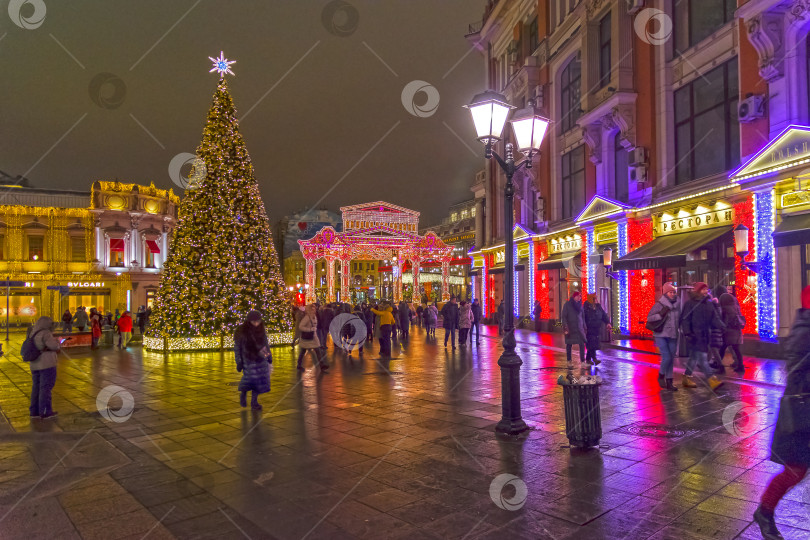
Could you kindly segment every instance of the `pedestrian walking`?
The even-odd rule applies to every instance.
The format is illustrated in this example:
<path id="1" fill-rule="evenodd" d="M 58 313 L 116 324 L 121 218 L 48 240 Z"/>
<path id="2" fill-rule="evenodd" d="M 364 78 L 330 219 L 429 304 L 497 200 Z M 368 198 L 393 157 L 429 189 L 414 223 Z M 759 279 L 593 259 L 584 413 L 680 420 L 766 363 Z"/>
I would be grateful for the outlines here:
<path id="1" fill-rule="evenodd" d="M 435 337 L 435 332 L 438 320 L 438 308 L 434 300 L 434 303 L 428 306 L 425 313 L 427 334 L 430 337 Z"/>
<path id="2" fill-rule="evenodd" d="M 783 466 L 782 472 L 772 478 L 762 495 L 759 506 L 752 517 L 759 526 L 763 537 L 768 540 L 784 540 L 775 524 L 775 511 L 782 498 L 805 478 L 810 464 L 810 431 L 798 430 L 787 421 L 788 416 L 806 418 L 808 407 L 795 407 L 792 400 L 785 397 L 810 394 L 810 285 L 801 291 L 801 308 L 797 311 L 796 318 L 784 342 L 784 348 L 787 358 L 788 375 L 772 442 L 770 460 Z M 783 409 L 788 406 L 792 414 L 785 416 Z"/>
<path id="3" fill-rule="evenodd" d="M 91 335 L 91 349 L 97 349 L 99 341 L 102 335 L 101 320 L 101 315 L 97 312 L 95 308 L 91 308 L 91 313 L 89 318 Z"/>
<path id="4" fill-rule="evenodd" d="M 723 358 L 727 349 L 731 349 L 734 360 L 731 368 L 738 373 L 744 373 L 745 369 L 742 354 L 740 348 L 743 342 L 743 332 L 746 322 L 746 318 L 742 315 L 740 306 L 735 296 L 727 292 L 721 294 L 719 299 L 722 312 L 721 318 L 726 327 L 723 333 L 723 345 L 720 350 L 720 357 Z"/>
<path id="5" fill-rule="evenodd" d="M 718 374 L 725 374 L 725 367 L 722 362 L 722 355 L 720 354 L 723 344 L 723 340 L 724 328 L 713 327 L 710 334 L 709 359 L 709 365 Z M 722 321 L 722 309 L 719 303 L 719 298 L 720 294 L 724 294 L 727 290 L 721 285 L 719 285 L 709 291 L 709 298 L 712 303 L 718 318 Z"/>
<path id="6" fill-rule="evenodd" d="M 472 324 L 470 332 L 470 341 L 472 345 L 472 338 L 474 332 L 475 334 L 475 340 L 476 344 L 480 343 L 480 331 L 479 326 L 481 322 L 482 316 L 481 306 L 477 298 L 474 298 L 471 305 L 472 319 Z"/>
<path id="7" fill-rule="evenodd" d="M 423 326 L 423 317 L 424 307 L 420 304 L 419 304 L 416 309 L 417 322 L 420 328 Z"/>
<path id="8" fill-rule="evenodd" d="M 409 338 L 409 332 L 411 313 L 410 308 L 404 300 L 399 302 L 398 309 L 398 320 L 402 339 L 405 340 Z"/>
<path id="9" fill-rule="evenodd" d="M 505 301 L 501 300 L 498 306 L 497 311 L 498 327 L 499 335 L 503 335 L 505 320 L 505 309 L 504 302 Z"/>
<path id="10" fill-rule="evenodd" d="M 296 345 L 300 340 L 300 336 L 301 332 L 300 327 L 300 323 L 305 313 L 304 307 L 293 307 L 293 316 L 295 327 L 294 333 L 294 337 L 290 348 L 294 349 Z"/>
<path id="11" fill-rule="evenodd" d="M 68 333 L 72 333 L 72 321 L 73 317 L 69 309 L 66 309 L 62 316 L 62 328 L 63 332 Z"/>
<path id="12" fill-rule="evenodd" d="M 459 308 L 455 301 L 455 297 L 451 296 L 449 302 L 445 303 L 442 308 L 441 313 L 443 321 L 443 327 L 445 332 L 444 343 L 444 347 L 447 348 L 448 338 L 451 338 L 452 349 L 456 350 L 456 336 L 455 331 L 458 327 L 459 317 Z"/>
<path id="13" fill-rule="evenodd" d="M 247 407 L 246 395 L 249 390 L 251 393 L 251 409 L 260 411 L 262 407 L 258 402 L 258 395 L 269 392 L 271 388 L 269 366 L 272 362 L 272 356 L 261 313 L 255 310 L 249 312 L 244 323 L 237 328 L 234 337 L 234 351 L 237 371 L 243 374 L 238 386 L 240 394 L 239 398 L 241 407 Z"/>
<path id="14" fill-rule="evenodd" d="M 301 337 L 298 346 L 301 350 L 298 354 L 298 363 L 297 367 L 299 371 L 304 371 L 304 355 L 311 351 L 313 356 L 312 363 L 321 367 L 321 371 L 325 371 L 329 369 L 329 365 L 324 358 L 326 356 L 321 349 L 321 342 L 318 336 L 318 325 L 317 306 L 314 304 L 308 304 L 300 321 L 297 326 L 301 331 Z"/>
<path id="15" fill-rule="evenodd" d="M 297 362 L 297 369 L 303 371 L 303 358 L 308 351 L 311 351 L 314 356 L 313 363 L 319 365 L 322 372 L 328 371 L 329 366 L 324 359 L 325 354 L 321 350 L 321 345 L 317 333 L 318 327 L 318 323 L 315 304 L 310 304 L 306 306 L 304 315 L 299 323 L 300 333 L 300 337 L 299 346 L 300 350 Z"/>
<path id="16" fill-rule="evenodd" d="M 363 309 L 364 320 L 367 332 L 367 341 L 370 346 L 373 344 L 374 330 L 374 322 L 375 316 L 371 309 L 370 305 L 364 304 Z"/>
<path id="17" fill-rule="evenodd" d="M 73 317 L 72 322 L 78 331 L 82 332 L 86 331 L 88 324 L 89 320 L 87 312 L 85 311 L 85 307 L 81 306 L 77 308 L 76 312 Z"/>
<path id="18" fill-rule="evenodd" d="M 586 361 L 589 364 L 598 365 L 602 362 L 597 358 L 596 351 L 600 349 L 600 338 L 603 325 L 606 325 L 609 331 L 611 326 L 609 317 L 600 304 L 596 300 L 596 294 L 588 294 L 587 301 L 583 307 L 583 316 L 586 332 L 586 344 L 587 348 Z"/>
<path id="19" fill-rule="evenodd" d="M 673 376 L 674 364 L 677 347 L 680 313 L 681 307 L 677 295 L 677 289 L 672 283 L 668 282 L 662 286 L 662 294 L 650 310 L 647 317 L 647 328 L 652 330 L 655 344 L 659 350 L 661 357 L 658 379 L 658 383 L 661 388 L 673 391 L 678 391 L 673 382 Z"/>
<path id="20" fill-rule="evenodd" d="M 124 312 L 118 321 L 118 330 L 120 337 L 119 346 L 122 350 L 126 348 L 132 336 L 132 332 L 133 322 L 129 311 L 124 311 Z"/>
<path id="21" fill-rule="evenodd" d="M 470 304 L 465 301 L 461 301 L 459 305 L 459 342 L 460 346 L 465 347 L 469 331 L 472 325 L 472 309 Z"/>
<path id="22" fill-rule="evenodd" d="M 581 364 L 585 364 L 585 349 L 586 331 L 584 322 L 583 309 L 580 291 L 574 291 L 568 301 L 564 304 L 562 312 L 562 323 L 565 336 L 567 365 L 569 368 L 573 368 L 572 353 L 573 345 L 578 345 L 579 355 Z"/>
<path id="23" fill-rule="evenodd" d="M 392 330 L 395 323 L 395 320 L 392 314 L 392 307 L 386 301 L 380 306 L 380 310 L 372 308 L 372 312 L 379 317 L 379 333 L 380 355 L 382 357 L 391 357 L 391 342 Z"/>
<path id="24" fill-rule="evenodd" d="M 723 384 L 712 371 L 708 363 L 708 355 L 711 342 L 711 328 L 725 328 L 710 298 L 708 286 L 702 282 L 696 282 L 690 294 L 690 298 L 683 307 L 680 324 L 689 348 L 689 358 L 681 386 L 688 388 L 693 388 L 698 386 L 692 379 L 693 371 L 697 365 L 704 372 L 708 384 L 713 391 Z"/>
<path id="25" fill-rule="evenodd" d="M 145 329 L 145 306 L 141 305 L 136 314 L 136 318 L 135 322 L 139 329 L 139 334 L 143 337 Z"/>
<path id="26" fill-rule="evenodd" d="M 26 342 L 30 339 L 32 347 L 38 351 L 38 356 L 35 351 L 33 356 L 28 359 L 32 377 L 32 383 L 31 398 L 29 410 L 30 417 L 35 418 L 47 419 L 55 417 L 58 413 L 52 408 L 52 389 L 54 388 L 57 376 L 57 355 L 61 347 L 60 343 L 52 333 L 53 320 L 49 317 L 40 317 L 30 330 Z M 26 351 L 29 347 L 24 343 L 20 353 L 24 360 L 27 356 Z"/>

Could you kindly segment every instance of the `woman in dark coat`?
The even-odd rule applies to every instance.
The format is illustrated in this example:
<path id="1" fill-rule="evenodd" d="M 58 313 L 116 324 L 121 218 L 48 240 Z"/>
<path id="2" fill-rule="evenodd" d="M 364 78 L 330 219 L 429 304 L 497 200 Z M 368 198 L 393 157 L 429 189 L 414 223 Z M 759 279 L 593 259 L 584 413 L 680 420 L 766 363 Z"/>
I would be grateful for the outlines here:
<path id="1" fill-rule="evenodd" d="M 721 374 L 725 372 L 725 368 L 722 362 L 723 357 L 720 352 L 723 346 L 723 339 L 724 329 L 713 327 L 710 333 L 709 360 L 710 365 L 716 372 Z M 711 292 L 711 300 L 718 318 L 722 319 L 722 309 L 718 300 L 722 294 L 726 294 L 726 288 L 721 285 L 717 285 Z"/>
<path id="2" fill-rule="evenodd" d="M 251 311 L 248 315 L 246 321 L 236 330 L 234 338 L 235 344 L 234 348 L 237 371 L 243 373 L 238 388 L 240 392 L 240 405 L 246 408 L 246 393 L 251 390 L 251 407 L 255 410 L 261 410 L 262 406 L 258 403 L 258 394 L 270 392 L 270 372 L 269 365 L 273 361 L 261 315 L 258 311 Z"/>
<path id="3" fill-rule="evenodd" d="M 743 329 L 746 321 L 742 315 L 739 303 L 734 296 L 726 292 L 719 297 L 722 313 L 722 320 L 726 327 L 723 333 L 723 346 L 720 350 L 721 357 L 723 357 L 726 349 L 730 347 L 734 360 L 732 367 L 737 373 L 744 373 L 744 368 L 740 346 L 743 341 Z"/>
<path id="4" fill-rule="evenodd" d="M 585 340 L 586 332 L 584 323 L 582 302 L 580 292 L 575 291 L 564 305 L 562 312 L 562 323 L 565 337 L 567 360 L 568 366 L 572 367 L 572 349 L 573 345 L 578 345 L 579 349 L 580 363 L 585 364 Z"/>
<path id="5" fill-rule="evenodd" d="M 759 525 L 764 538 L 771 540 L 778 540 L 783 538 L 776 527 L 774 513 L 777 505 L 787 492 L 804 479 L 810 466 L 810 432 L 786 432 L 777 420 L 772 444 L 770 461 L 784 465 L 784 470 L 772 479 L 762 496 L 760 505 L 753 515 L 754 519 Z M 789 372 L 784 395 L 806 394 L 810 393 L 810 286 L 803 289 L 801 296 L 802 308 L 798 310 L 795 321 L 785 341 L 785 349 L 788 361 L 786 366 Z"/>
<path id="6" fill-rule="evenodd" d="M 587 352 L 586 359 L 587 363 L 597 365 L 602 362 L 596 358 L 596 351 L 600 349 L 600 337 L 602 325 L 610 326 L 610 320 L 606 312 L 602 309 L 601 304 L 597 303 L 595 294 L 588 294 L 588 300 L 584 305 L 583 315 L 586 331 L 586 338 Z"/>

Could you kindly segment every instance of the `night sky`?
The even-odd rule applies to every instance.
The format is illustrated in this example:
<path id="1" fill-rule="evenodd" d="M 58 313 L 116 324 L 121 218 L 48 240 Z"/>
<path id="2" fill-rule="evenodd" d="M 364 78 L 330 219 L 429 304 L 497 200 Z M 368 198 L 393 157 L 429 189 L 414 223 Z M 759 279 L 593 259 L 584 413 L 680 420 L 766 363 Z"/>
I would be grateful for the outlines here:
<path id="1" fill-rule="evenodd" d="M 222 52 L 235 63 L 229 84 L 271 221 L 312 206 L 336 210 L 343 205 L 384 199 L 422 212 L 421 225 L 431 225 L 446 215 L 448 206 L 473 197 L 469 189 L 476 171 L 483 168 L 482 152 L 467 111 L 460 107 L 485 86 L 483 58 L 464 38 L 468 25 L 482 18 L 484 0 L 295 1 L 173 0 L 28 0 L 0 0 L 0 61 L 5 68 L 0 83 L 0 169 L 12 176 L 25 175 L 35 187 L 89 190 L 92 180 L 116 179 L 183 191 L 169 178 L 169 163 L 179 153 L 196 151 L 217 80 L 208 58 Z M 439 100 L 437 109 L 413 115 L 403 106 L 402 91 L 412 81 L 424 81 L 435 87 Z M 416 105 L 431 108 L 424 91 L 415 95 Z M 14 23 L 9 11 L 21 14 L 15 19 L 28 30 Z"/>

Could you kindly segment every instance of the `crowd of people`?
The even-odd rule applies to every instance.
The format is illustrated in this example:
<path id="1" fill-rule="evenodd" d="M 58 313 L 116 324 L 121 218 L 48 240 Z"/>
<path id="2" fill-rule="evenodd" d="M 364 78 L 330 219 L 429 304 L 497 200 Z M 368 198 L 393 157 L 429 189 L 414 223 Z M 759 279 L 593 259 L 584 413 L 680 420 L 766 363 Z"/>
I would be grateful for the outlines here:
<path id="1" fill-rule="evenodd" d="M 415 306 L 403 301 L 396 304 L 386 301 L 353 305 L 343 303 L 313 304 L 295 310 L 295 344 L 300 347 L 296 369 L 304 370 L 303 359 L 310 352 L 314 365 L 324 373 L 330 369 L 325 355 L 330 332 L 334 344 L 351 353 L 356 346 L 360 353 L 378 339 L 380 357 L 390 357 L 392 340 L 408 341 L 412 324 L 425 328 L 427 339 L 435 339 L 435 330 L 441 314 L 445 345 L 456 349 L 456 329 L 460 347 L 480 342 L 479 326 L 483 321 L 480 303 L 451 299 L 439 309 L 436 302 Z M 681 384 L 685 388 L 697 388 L 694 372 L 697 368 L 703 373 L 706 386 L 713 391 L 724 383 L 717 375 L 726 372 L 722 361 L 727 351 L 733 356 L 732 370 L 745 372 L 740 346 L 746 321 L 735 296 L 721 285 L 710 289 L 706 283 L 694 283 L 685 299 L 680 299 L 674 283 L 664 283 L 661 295 L 649 311 L 646 322 L 661 356 L 658 381 L 662 390 L 677 391 L 673 375 L 676 353 L 682 337 L 689 354 Z M 806 395 L 810 397 L 810 289 L 810 285 L 802 291 L 801 306 L 784 344 L 787 361 L 788 376 L 772 443 L 770 459 L 784 467 L 768 484 L 753 516 L 765 539 L 781 539 L 774 517 L 776 508 L 786 493 L 805 478 L 810 464 L 810 426 Z M 270 391 L 270 366 L 273 360 L 261 313 L 252 310 L 234 334 L 236 369 L 243 374 L 238 388 L 241 407 L 247 407 L 247 393 L 251 392 L 251 408 L 261 410 L 258 395 Z M 53 334 L 54 322 L 48 317 L 41 317 L 31 328 L 21 353 L 25 358 L 27 348 L 32 376 L 30 417 L 49 419 L 57 415 L 52 406 L 51 392 L 56 380 L 57 355 L 62 344 Z M 603 331 L 611 332 L 610 318 L 592 293 L 583 301 L 581 293 L 575 291 L 563 307 L 561 321 L 565 337 L 567 365 L 571 368 L 573 347 L 577 346 L 581 365 L 602 363 L 597 356 Z M 88 313 L 82 306 L 72 314 L 67 309 L 62 318 L 62 329 L 65 333 L 91 330 L 92 346 L 97 348 L 102 326 L 114 327 L 120 348 L 126 348 L 135 324 L 143 334 L 151 311 L 141 306 L 134 322 L 128 311 L 103 316 L 93 307 Z M 331 328 L 333 321 L 342 314 L 348 314 L 339 328 Z"/>

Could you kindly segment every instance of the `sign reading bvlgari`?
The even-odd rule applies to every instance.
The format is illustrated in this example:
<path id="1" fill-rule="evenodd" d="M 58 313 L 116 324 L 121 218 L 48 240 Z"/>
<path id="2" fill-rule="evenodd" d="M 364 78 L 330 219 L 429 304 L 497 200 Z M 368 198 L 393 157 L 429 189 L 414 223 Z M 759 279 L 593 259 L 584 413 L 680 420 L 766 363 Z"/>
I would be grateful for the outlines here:
<path id="1" fill-rule="evenodd" d="M 554 238 L 549 241 L 549 254 L 561 252 L 581 250 L 582 246 L 581 236 L 577 235 L 569 235 L 569 236 Z"/>
<path id="2" fill-rule="evenodd" d="M 733 207 L 725 207 L 721 209 L 709 210 L 699 207 L 702 211 L 693 213 L 681 210 L 675 215 L 665 212 L 662 217 L 654 217 L 653 223 L 656 236 L 686 232 L 711 228 L 724 225 L 733 225 L 734 221 L 734 211 Z"/>

